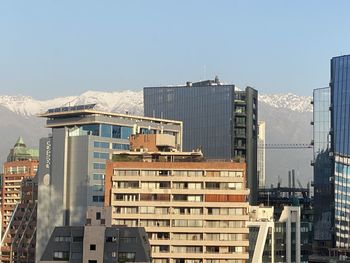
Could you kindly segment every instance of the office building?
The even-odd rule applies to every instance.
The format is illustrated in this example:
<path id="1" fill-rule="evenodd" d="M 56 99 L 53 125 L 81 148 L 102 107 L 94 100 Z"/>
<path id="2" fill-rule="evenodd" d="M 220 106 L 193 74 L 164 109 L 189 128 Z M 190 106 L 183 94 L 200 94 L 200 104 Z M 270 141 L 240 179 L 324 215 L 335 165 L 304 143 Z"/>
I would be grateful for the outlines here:
<path id="1" fill-rule="evenodd" d="M 266 126 L 265 122 L 259 120 L 258 125 L 258 143 L 257 162 L 258 184 L 259 188 L 265 188 L 266 179 L 265 170 L 265 142 L 266 144 L 265 137 L 265 126 Z"/>
<path id="2" fill-rule="evenodd" d="M 51 136 L 40 139 L 40 165 L 38 175 L 38 208 L 37 241 L 36 249 L 37 259 L 41 257 L 44 249 L 55 226 L 81 226 L 85 219 L 87 206 L 104 206 L 104 181 L 106 160 L 110 158 L 114 152 L 129 151 L 129 135 L 140 133 L 163 134 L 173 135 L 175 148 L 181 150 L 182 144 L 182 122 L 135 116 L 124 114 L 118 114 L 99 111 L 93 104 L 51 109 L 39 116 L 47 119 L 47 127 L 52 129 Z"/>
<path id="3" fill-rule="evenodd" d="M 257 162 L 258 106 L 258 95 L 255 89 L 248 87 L 242 91 L 237 88 L 232 84 L 222 84 L 216 76 L 215 80 L 210 80 L 192 83 L 188 81 L 186 85 L 173 86 L 149 87 L 144 87 L 144 114 L 149 117 L 168 118 L 182 121 L 184 129 L 183 142 L 183 147 L 185 151 L 190 151 L 199 148 L 203 151 L 204 155 L 207 159 L 226 160 L 245 160 L 247 167 L 247 181 L 250 191 L 250 200 L 254 205 L 257 201 L 258 187 Z"/>
<path id="4" fill-rule="evenodd" d="M 1 208 L 2 216 L 2 233 L 5 232 L 11 219 L 14 210 L 16 206 L 21 200 L 21 188 L 23 179 L 29 177 L 34 177 L 37 171 L 38 167 L 38 160 L 39 156 L 37 149 L 31 149 L 26 146 L 21 136 L 16 142 L 13 148 L 11 149 L 6 161 L 3 166 L 2 191 L 2 204 Z M 3 255 L 7 253 L 6 251 L 3 251 Z"/>
<path id="5" fill-rule="evenodd" d="M 333 229 L 334 221 L 334 162 L 332 146 L 331 119 L 331 114 L 330 110 L 331 102 L 331 97 L 330 88 L 326 87 L 313 90 L 313 132 L 314 154 L 313 164 L 314 176 L 314 254 L 325 256 L 328 256 L 329 252 L 328 249 L 333 247 L 334 233 Z"/>
<path id="6" fill-rule="evenodd" d="M 349 129 L 350 96 L 350 73 L 349 75 L 350 55 L 345 56 L 335 57 L 331 59 L 331 79 L 330 83 L 331 95 L 331 132 L 333 135 L 333 148 L 335 165 L 334 172 L 335 207 L 334 232 L 335 230 L 335 247 L 339 249 L 345 249 L 350 252 L 349 250 L 350 242 L 350 206 L 348 201 L 350 198 L 350 188 L 348 184 L 350 177 L 350 142 Z"/>
<path id="7" fill-rule="evenodd" d="M 1 257 L 1 262 L 6 263 L 14 262 L 21 263 L 30 263 L 35 262 L 36 229 L 37 203 L 37 192 L 38 188 L 36 178 L 29 177 L 22 179 L 21 194 L 21 201 L 17 205 L 14 211 L 9 224 L 1 240 L 2 253 Z"/>
<path id="8" fill-rule="evenodd" d="M 113 161 L 107 162 L 106 175 L 106 195 L 105 200 L 106 206 L 112 206 L 112 224 L 124 224 L 128 226 L 139 226 L 144 227 L 149 237 L 152 250 L 153 263 L 208 263 L 229 262 L 242 263 L 248 261 L 248 229 L 246 224 L 249 218 L 247 197 L 250 191 L 245 187 L 246 163 L 204 161 L 201 151 L 185 152 L 178 152 L 171 146 L 171 140 L 163 144 L 163 151 L 159 151 L 159 147 L 151 146 L 152 142 L 159 140 L 166 141 L 161 138 L 154 138 L 163 135 L 140 135 L 132 136 L 130 143 L 133 147 L 131 152 L 118 153 L 113 156 Z M 155 151 L 145 151 L 145 148 L 151 149 Z"/>
<path id="9" fill-rule="evenodd" d="M 53 232 L 42 256 L 40 262 L 43 263 L 66 262 L 83 263 L 95 263 L 102 262 L 106 263 L 123 262 L 151 262 L 150 253 L 150 247 L 147 235 L 143 228 L 135 227 L 117 226 L 111 225 L 111 208 L 93 207 L 89 207 L 87 210 L 86 226 L 74 226 L 56 227 Z"/>

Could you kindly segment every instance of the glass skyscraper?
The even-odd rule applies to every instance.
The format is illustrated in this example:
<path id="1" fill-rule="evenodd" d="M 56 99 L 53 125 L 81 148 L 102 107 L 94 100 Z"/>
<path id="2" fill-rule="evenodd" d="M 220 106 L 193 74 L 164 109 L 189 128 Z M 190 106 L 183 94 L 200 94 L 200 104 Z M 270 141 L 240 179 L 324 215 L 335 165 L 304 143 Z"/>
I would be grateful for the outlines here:
<path id="1" fill-rule="evenodd" d="M 216 76 L 215 80 L 209 80 L 198 82 L 187 82 L 186 85 L 151 87 L 144 87 L 144 116 L 179 120 L 183 122 L 183 150 L 190 151 L 197 148 L 201 148 L 205 157 L 209 159 L 224 160 L 232 160 L 246 162 L 247 166 L 247 185 L 250 189 L 250 200 L 253 205 L 257 202 L 258 188 L 257 161 L 258 108 L 258 94 L 255 89 L 248 87 L 244 90 L 239 90 L 232 84 L 222 84 Z"/>
<path id="2" fill-rule="evenodd" d="M 333 242 L 332 229 L 334 218 L 334 193 L 333 174 L 334 164 L 332 150 L 331 117 L 330 104 L 331 106 L 331 95 L 330 88 L 326 87 L 313 90 L 313 117 L 314 127 L 313 131 L 314 145 L 314 225 L 314 248 L 317 255 L 328 255 L 328 248 L 332 247 Z"/>
<path id="3" fill-rule="evenodd" d="M 334 141 L 334 150 L 335 166 L 334 177 L 335 199 L 335 244 L 337 248 L 349 248 L 350 244 L 350 159 L 350 55 L 331 58 L 331 81 L 330 85 L 331 89 L 332 129 Z"/>

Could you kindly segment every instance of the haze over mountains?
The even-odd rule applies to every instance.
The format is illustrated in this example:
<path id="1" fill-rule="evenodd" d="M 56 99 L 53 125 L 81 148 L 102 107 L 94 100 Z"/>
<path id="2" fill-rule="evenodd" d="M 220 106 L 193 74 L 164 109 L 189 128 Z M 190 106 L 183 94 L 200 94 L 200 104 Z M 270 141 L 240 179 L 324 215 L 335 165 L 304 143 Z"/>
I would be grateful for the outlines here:
<path id="1" fill-rule="evenodd" d="M 88 91 L 78 96 L 61 97 L 42 101 L 26 96 L 0 96 L 0 135 L 1 139 L 0 148 L 0 160 L 2 164 L 6 158 L 9 151 L 19 136 L 23 137 L 28 146 L 38 147 L 39 138 L 46 136 L 51 131 L 45 128 L 45 120 L 35 116 L 35 114 L 46 111 L 48 109 L 63 106 L 96 103 L 96 109 L 106 111 L 121 113 L 127 112 L 133 115 L 143 115 L 143 95 L 142 91 L 127 91 L 116 92 L 102 92 Z M 259 95 L 259 120 L 266 122 L 266 143 L 270 144 L 275 143 L 287 144 L 300 143 L 310 143 L 312 136 L 312 126 L 309 124 L 312 119 L 312 112 L 311 97 L 299 96 L 289 93 L 285 94 Z M 312 157 L 312 149 L 284 150 L 266 149 L 266 167 L 267 187 L 272 183 L 276 185 L 279 176 L 283 186 L 287 184 L 287 172 L 291 169 L 296 169 L 296 176 L 301 181 L 304 186 L 312 177 L 312 170 L 310 164 Z"/>

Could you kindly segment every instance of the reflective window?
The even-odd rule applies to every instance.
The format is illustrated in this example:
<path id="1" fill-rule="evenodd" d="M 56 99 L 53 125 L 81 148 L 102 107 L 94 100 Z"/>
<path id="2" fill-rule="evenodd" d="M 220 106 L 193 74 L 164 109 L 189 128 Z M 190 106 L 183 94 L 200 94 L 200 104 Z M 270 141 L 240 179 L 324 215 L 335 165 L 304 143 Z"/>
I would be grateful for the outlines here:
<path id="1" fill-rule="evenodd" d="M 100 135 L 99 130 L 99 125 L 97 124 L 87 124 L 89 125 L 84 125 L 80 128 L 82 128 L 82 130 L 87 131 L 88 135 L 100 136 L 98 135 Z"/>
<path id="2" fill-rule="evenodd" d="M 122 127 L 121 130 L 121 138 L 124 139 L 129 139 L 131 134 L 132 134 L 132 128 L 128 127 Z"/>
<path id="3" fill-rule="evenodd" d="M 101 124 L 101 137 L 111 138 L 111 125 L 103 124 Z"/>
<path id="4" fill-rule="evenodd" d="M 112 148 L 116 150 L 129 150 L 129 146 L 130 148 L 129 144 L 125 144 L 113 143 Z"/>
<path id="5" fill-rule="evenodd" d="M 112 128 L 112 138 L 121 138 L 121 126 L 119 126 L 113 125 Z"/>
<path id="6" fill-rule="evenodd" d="M 94 141 L 94 147 L 97 148 L 109 148 L 109 143 L 107 142 Z"/>
<path id="7" fill-rule="evenodd" d="M 104 202 L 104 196 L 93 196 L 92 200 L 93 198 L 93 202 Z"/>
<path id="8" fill-rule="evenodd" d="M 93 163 L 93 168 L 96 169 L 105 169 L 105 163 Z"/>
<path id="9" fill-rule="evenodd" d="M 109 159 L 109 153 L 99 152 L 93 152 L 93 156 L 94 158 L 103 159 Z"/>

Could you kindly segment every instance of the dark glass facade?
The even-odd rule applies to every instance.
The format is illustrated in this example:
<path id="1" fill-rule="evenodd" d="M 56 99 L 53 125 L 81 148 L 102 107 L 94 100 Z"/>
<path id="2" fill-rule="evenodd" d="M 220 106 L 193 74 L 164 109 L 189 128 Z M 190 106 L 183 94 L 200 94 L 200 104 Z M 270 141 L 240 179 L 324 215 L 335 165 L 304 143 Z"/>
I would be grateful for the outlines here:
<path id="1" fill-rule="evenodd" d="M 335 168 L 334 177 L 335 199 L 335 244 L 337 248 L 349 248 L 350 243 L 350 239 L 349 235 L 350 231 L 350 184 L 348 183 L 350 180 L 350 101 L 350 55 L 345 56 L 335 57 L 331 59 L 331 84 L 332 122 L 334 145 Z"/>
<path id="2" fill-rule="evenodd" d="M 196 148 L 201 147 L 204 154 L 207 158 L 223 159 L 231 158 L 233 153 L 232 150 L 233 138 L 232 134 L 234 115 L 233 107 L 234 93 L 234 85 L 223 85 L 219 86 L 179 87 L 165 88 L 144 88 L 144 115 L 150 117 L 155 115 L 156 117 L 183 121 L 183 149 L 186 151 L 191 151 Z"/>
<path id="3" fill-rule="evenodd" d="M 255 204 L 257 200 L 258 189 L 257 168 L 257 122 L 258 116 L 257 93 L 255 89 L 248 87 L 243 91 L 235 91 L 235 85 L 225 85 L 220 83 L 216 80 L 209 80 L 195 83 L 188 83 L 184 86 L 176 86 L 148 87 L 144 88 L 144 115 L 148 117 L 155 117 L 168 119 L 179 120 L 183 122 L 183 150 L 190 151 L 197 148 L 201 148 L 205 157 L 209 159 L 237 160 L 246 161 L 247 165 L 247 184 L 251 191 L 250 202 Z"/>
<path id="4" fill-rule="evenodd" d="M 328 255 L 328 251 L 327 248 L 331 247 L 333 238 L 332 233 L 332 229 L 334 214 L 334 196 L 333 173 L 334 162 L 332 156 L 331 117 L 330 104 L 331 106 L 331 95 L 330 88 L 326 87 L 313 90 L 313 115 L 314 127 L 313 131 L 314 145 L 314 245 L 315 253 L 319 255 Z"/>

